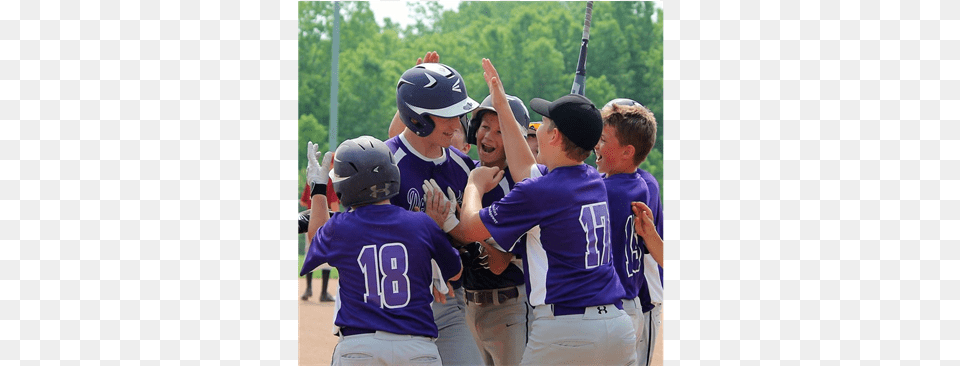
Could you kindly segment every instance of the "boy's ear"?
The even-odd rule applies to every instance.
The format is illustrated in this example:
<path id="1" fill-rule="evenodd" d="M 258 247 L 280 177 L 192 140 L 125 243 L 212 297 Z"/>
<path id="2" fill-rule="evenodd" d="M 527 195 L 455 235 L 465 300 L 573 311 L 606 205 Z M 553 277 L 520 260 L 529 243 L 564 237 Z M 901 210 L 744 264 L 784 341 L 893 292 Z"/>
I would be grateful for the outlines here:
<path id="1" fill-rule="evenodd" d="M 627 145 L 623 151 L 624 155 L 624 158 L 628 159 L 632 161 L 636 151 L 634 146 L 632 145 Z"/>
<path id="2" fill-rule="evenodd" d="M 548 129 L 549 136 L 548 143 L 553 146 L 559 146 L 562 144 L 562 140 L 561 133 L 558 129 L 554 127 L 553 129 L 549 130 Z"/>
<path id="3" fill-rule="evenodd" d="M 464 150 L 461 151 L 465 154 L 468 154 L 472 147 L 472 145 L 470 144 L 465 143 L 466 146 Z"/>

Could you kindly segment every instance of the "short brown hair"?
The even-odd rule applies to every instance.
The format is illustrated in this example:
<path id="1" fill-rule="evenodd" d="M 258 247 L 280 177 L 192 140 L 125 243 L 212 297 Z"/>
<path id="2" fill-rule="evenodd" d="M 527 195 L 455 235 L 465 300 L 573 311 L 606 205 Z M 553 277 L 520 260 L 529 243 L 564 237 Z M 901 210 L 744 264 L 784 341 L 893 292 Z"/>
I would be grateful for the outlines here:
<path id="1" fill-rule="evenodd" d="M 558 129 L 554 121 L 550 120 L 549 125 L 545 122 L 549 119 L 545 118 L 544 123 L 540 126 L 541 128 L 545 126 L 550 129 L 557 129 L 558 134 L 560 134 L 562 143 L 562 150 L 568 158 L 578 161 L 585 161 L 590 155 L 592 150 L 587 150 L 580 147 L 571 140 Z"/>
<path id="2" fill-rule="evenodd" d="M 604 126 L 608 125 L 615 128 L 617 139 L 624 145 L 632 145 L 635 150 L 633 159 L 635 164 L 638 165 L 643 162 L 653 147 L 656 141 L 657 129 L 657 122 L 653 114 L 649 110 L 644 107 L 638 106 L 627 106 L 614 104 L 609 107 L 603 109 L 602 114 Z"/>

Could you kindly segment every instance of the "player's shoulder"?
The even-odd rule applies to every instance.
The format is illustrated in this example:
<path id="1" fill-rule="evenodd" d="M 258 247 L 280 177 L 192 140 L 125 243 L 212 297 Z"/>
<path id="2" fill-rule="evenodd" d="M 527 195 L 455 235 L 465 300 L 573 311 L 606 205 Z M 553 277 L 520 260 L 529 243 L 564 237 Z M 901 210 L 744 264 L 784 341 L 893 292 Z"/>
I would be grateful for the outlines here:
<path id="1" fill-rule="evenodd" d="M 446 149 L 449 155 L 448 155 L 456 164 L 460 165 L 469 171 L 479 166 L 479 161 L 475 161 L 466 154 L 455 148 L 447 147 Z"/>
<path id="2" fill-rule="evenodd" d="M 637 172 L 637 173 L 643 180 L 647 182 L 648 186 L 654 186 L 659 187 L 659 183 L 655 177 L 650 173 L 638 167 Z"/>
<path id="3" fill-rule="evenodd" d="M 395 152 L 402 144 L 400 142 L 400 135 L 397 135 L 384 141 L 384 142 L 388 147 L 391 151 Z"/>

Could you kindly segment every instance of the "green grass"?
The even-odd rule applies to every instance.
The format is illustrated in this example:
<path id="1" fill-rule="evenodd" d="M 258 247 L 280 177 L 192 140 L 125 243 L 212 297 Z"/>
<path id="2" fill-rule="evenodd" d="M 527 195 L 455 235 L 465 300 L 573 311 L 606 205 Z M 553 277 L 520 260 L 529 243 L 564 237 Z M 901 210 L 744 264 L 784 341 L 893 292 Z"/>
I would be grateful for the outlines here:
<path id="1" fill-rule="evenodd" d="M 298 264 L 297 269 L 299 275 L 299 271 L 302 267 L 305 255 L 298 255 Z M 331 268 L 331 274 L 330 278 L 337 279 L 339 278 L 337 269 L 335 268 Z M 320 275 L 318 271 L 314 271 L 316 275 Z"/>

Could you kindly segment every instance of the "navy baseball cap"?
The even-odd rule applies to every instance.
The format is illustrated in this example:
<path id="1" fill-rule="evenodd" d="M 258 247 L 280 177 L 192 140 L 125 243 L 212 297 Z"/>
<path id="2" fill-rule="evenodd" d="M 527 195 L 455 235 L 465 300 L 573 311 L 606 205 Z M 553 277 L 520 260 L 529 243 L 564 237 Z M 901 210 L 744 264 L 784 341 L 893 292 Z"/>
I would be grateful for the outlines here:
<path id="1" fill-rule="evenodd" d="M 600 138 L 603 127 L 602 118 L 600 112 L 588 98 L 577 94 L 568 94 L 552 102 L 539 98 L 534 98 L 530 103 L 530 108 L 545 117 L 550 118 L 561 132 L 577 146 L 586 150 L 593 150 Z"/>

